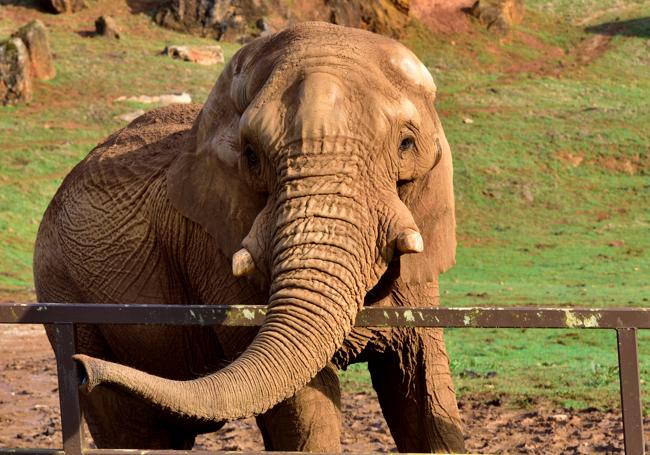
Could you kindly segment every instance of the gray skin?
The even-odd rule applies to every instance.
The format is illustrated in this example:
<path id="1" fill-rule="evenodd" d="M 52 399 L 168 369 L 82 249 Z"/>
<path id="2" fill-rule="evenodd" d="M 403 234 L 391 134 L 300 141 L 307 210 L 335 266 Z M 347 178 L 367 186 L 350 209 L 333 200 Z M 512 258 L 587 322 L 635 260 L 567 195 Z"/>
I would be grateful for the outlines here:
<path id="1" fill-rule="evenodd" d="M 442 332 L 436 329 L 354 329 L 354 317 L 363 305 L 424 307 L 438 304 L 438 275 L 453 264 L 456 246 L 451 154 L 434 107 L 435 86 L 428 71 L 410 51 L 393 40 L 366 32 L 322 23 L 304 23 L 246 45 L 230 60 L 204 106 L 173 106 L 149 112 L 103 142 L 68 175 L 44 215 L 35 248 L 35 282 L 39 301 L 166 304 L 268 304 L 266 320 L 260 329 L 214 327 L 78 326 L 78 359 L 88 377 L 81 403 L 98 447 L 190 448 L 196 434 L 220 428 L 224 421 L 256 415 L 267 449 L 340 452 L 340 389 L 335 371 L 353 362 L 366 361 L 386 419 L 400 452 L 463 451 L 463 438 Z"/>

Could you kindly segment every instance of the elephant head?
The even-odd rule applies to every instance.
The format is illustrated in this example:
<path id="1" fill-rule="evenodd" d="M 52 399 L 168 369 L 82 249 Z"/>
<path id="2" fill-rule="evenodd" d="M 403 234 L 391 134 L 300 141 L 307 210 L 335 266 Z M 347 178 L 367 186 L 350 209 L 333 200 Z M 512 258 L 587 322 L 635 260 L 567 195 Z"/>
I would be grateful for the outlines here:
<path id="1" fill-rule="evenodd" d="M 430 74 L 414 54 L 395 41 L 369 32 L 322 23 L 304 23 L 255 41 L 239 50 L 223 71 L 193 127 L 190 140 L 167 173 L 168 195 L 177 211 L 205 227 L 225 256 L 233 256 L 233 272 L 238 276 L 249 275 L 270 290 L 265 322 L 249 348 L 231 364 L 210 376 L 188 381 L 170 381 L 119 365 L 79 356 L 87 372 L 87 391 L 100 383 L 117 386 L 183 419 L 214 422 L 260 414 L 300 389 L 326 365 L 350 332 L 366 295 L 390 269 L 397 269 L 403 281 L 429 282 L 455 262 L 455 229 L 451 153 L 434 107 L 436 88 Z"/>

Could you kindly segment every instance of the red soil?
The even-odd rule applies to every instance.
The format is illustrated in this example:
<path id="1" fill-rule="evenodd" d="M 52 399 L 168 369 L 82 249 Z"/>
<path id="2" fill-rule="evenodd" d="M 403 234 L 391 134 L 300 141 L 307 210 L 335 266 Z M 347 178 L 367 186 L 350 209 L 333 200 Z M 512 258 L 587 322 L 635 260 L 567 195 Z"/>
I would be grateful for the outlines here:
<path id="1" fill-rule="evenodd" d="M 467 433 L 466 445 L 469 452 L 545 453 L 569 453 L 620 452 L 622 448 L 622 429 L 618 411 L 604 412 L 593 409 L 582 411 L 559 409 L 544 405 L 525 410 L 511 408 L 494 397 L 474 397 L 461 400 L 460 405 Z M 55 362 L 42 327 L 26 325 L 0 325 L 0 447 L 37 447 L 50 448 L 61 446 L 61 438 Z M 344 452 L 386 452 L 396 450 L 373 393 L 365 392 L 353 394 L 346 393 L 343 397 L 344 426 L 342 439 Z M 259 450 L 263 448 L 260 436 L 253 419 L 228 423 L 220 432 L 198 437 L 196 448 L 215 450 Z"/>

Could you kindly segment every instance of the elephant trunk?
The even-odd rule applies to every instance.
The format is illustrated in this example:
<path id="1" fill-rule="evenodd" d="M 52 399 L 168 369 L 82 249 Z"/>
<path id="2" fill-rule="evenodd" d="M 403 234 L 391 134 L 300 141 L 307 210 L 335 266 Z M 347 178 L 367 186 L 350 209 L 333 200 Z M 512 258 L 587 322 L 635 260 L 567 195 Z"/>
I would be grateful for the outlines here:
<path id="1" fill-rule="evenodd" d="M 338 219 L 334 214 L 349 210 L 350 200 L 336 195 L 310 197 L 304 194 L 289 196 L 277 206 L 270 298 L 265 321 L 253 342 L 243 354 L 227 367 L 206 377 L 185 381 L 167 380 L 124 366 L 80 355 L 75 357 L 87 371 L 86 392 L 99 384 L 114 386 L 140 398 L 174 417 L 187 422 L 216 422 L 246 417 L 262 413 L 281 401 L 291 396 L 307 383 L 326 365 L 352 328 L 357 311 L 362 305 L 365 291 L 361 263 L 363 251 L 361 233 L 349 220 Z"/>

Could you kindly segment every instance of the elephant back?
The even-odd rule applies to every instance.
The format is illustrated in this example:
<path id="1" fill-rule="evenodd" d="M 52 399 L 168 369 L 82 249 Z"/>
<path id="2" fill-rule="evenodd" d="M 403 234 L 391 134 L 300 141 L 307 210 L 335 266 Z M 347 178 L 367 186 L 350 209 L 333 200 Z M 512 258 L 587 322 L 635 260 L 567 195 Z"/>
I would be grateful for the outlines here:
<path id="1" fill-rule="evenodd" d="M 160 288 L 161 283 L 149 283 L 152 279 L 152 267 L 163 262 L 156 231 L 156 212 L 166 200 L 165 176 L 170 164 L 188 142 L 192 125 L 202 107 L 195 105 L 176 105 L 153 110 L 136 119 L 126 127 L 112 135 L 94 149 L 67 175 L 47 209 L 40 226 L 35 249 L 34 270 L 39 300 L 47 294 L 39 290 L 49 280 L 44 275 L 65 277 L 68 286 L 76 284 L 81 298 L 90 301 L 110 303 L 135 298 L 142 302 L 148 288 Z"/>

